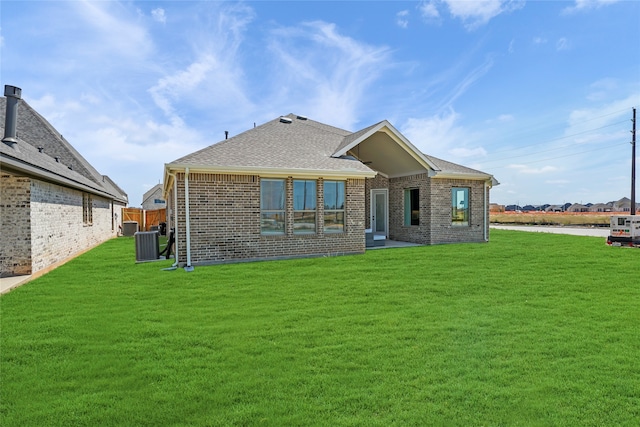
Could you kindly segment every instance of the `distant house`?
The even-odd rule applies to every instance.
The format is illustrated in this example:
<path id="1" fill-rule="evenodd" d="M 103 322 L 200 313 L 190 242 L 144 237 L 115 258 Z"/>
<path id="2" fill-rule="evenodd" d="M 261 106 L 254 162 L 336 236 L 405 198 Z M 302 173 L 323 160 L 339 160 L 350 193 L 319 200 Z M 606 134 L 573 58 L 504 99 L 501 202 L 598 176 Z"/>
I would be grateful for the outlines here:
<path id="1" fill-rule="evenodd" d="M 177 260 L 184 266 L 235 261 L 364 253 L 367 231 L 376 238 L 426 244 L 462 242 L 483 242 L 488 240 L 489 189 L 498 183 L 491 175 L 424 154 L 386 120 L 355 132 L 351 132 L 295 115 L 278 118 L 165 165 L 164 190 L 169 210 L 169 226 L 177 228 Z"/>
<path id="2" fill-rule="evenodd" d="M 498 213 L 505 212 L 505 207 L 506 206 L 495 203 L 490 203 L 490 212 Z"/>
<path id="3" fill-rule="evenodd" d="M 575 203 L 568 207 L 566 211 L 569 212 L 577 213 L 588 212 L 589 208 L 587 206 L 577 203 Z"/>
<path id="4" fill-rule="evenodd" d="M 614 212 L 630 212 L 631 210 L 631 201 L 628 197 L 624 197 L 619 200 L 614 202 L 612 202 L 612 207 Z"/>
<path id="5" fill-rule="evenodd" d="M 596 203 L 589 207 L 589 212 L 601 213 L 608 212 L 612 212 L 613 210 L 612 203 Z"/>
<path id="6" fill-rule="evenodd" d="M 127 194 L 110 179 L 96 170 L 63 138 L 57 130 L 21 98 L 21 89 L 11 86 L 5 86 L 4 97 L 0 98 L 0 123 L 4 123 L 3 138 L 0 144 L 0 210 L 2 237 L 0 248 L 0 275 L 6 276 L 30 274 L 45 271 L 110 238 L 117 236 L 122 209 L 127 203 Z"/>
<path id="7" fill-rule="evenodd" d="M 146 192 L 145 192 L 143 196 L 142 207 L 145 210 L 155 210 L 162 209 L 166 208 L 166 203 L 163 197 L 163 184 L 157 184 Z"/>

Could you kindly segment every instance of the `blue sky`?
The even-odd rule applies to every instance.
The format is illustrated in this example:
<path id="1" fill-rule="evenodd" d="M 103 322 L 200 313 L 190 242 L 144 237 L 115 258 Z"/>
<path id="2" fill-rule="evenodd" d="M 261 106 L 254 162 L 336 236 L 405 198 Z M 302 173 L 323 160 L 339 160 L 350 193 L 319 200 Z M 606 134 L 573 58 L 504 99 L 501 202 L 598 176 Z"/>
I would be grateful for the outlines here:
<path id="1" fill-rule="evenodd" d="M 224 139 L 225 129 L 234 135 L 284 114 L 294 113 L 354 132 L 386 118 L 425 153 L 493 174 L 502 183 L 491 191 L 492 202 L 530 204 L 577 202 L 605 202 L 630 196 L 632 107 L 640 107 L 640 2 L 607 0 L 549 1 L 464 1 L 438 0 L 422 2 L 360 1 L 231 2 L 81 1 L 6 1 L 1 1 L 0 42 L 2 84 L 21 86 L 24 99 L 45 117 L 102 173 L 110 176 L 129 194 L 130 206 L 140 206 L 143 193 L 162 179 L 163 164 Z"/>

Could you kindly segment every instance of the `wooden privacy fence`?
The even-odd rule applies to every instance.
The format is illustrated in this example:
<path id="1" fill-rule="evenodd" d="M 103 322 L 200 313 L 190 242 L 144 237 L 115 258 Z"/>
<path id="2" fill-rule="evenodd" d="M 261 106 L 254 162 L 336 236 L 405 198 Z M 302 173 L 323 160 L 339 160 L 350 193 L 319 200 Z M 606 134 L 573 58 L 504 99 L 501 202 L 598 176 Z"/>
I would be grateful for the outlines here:
<path id="1" fill-rule="evenodd" d="M 151 210 L 144 211 L 144 216 L 145 220 L 144 223 L 145 231 L 149 231 L 153 226 L 159 226 L 159 224 L 166 221 L 166 207 L 165 209 Z"/>
<path id="2" fill-rule="evenodd" d="M 157 226 L 161 223 L 166 221 L 166 209 L 152 210 L 145 210 L 138 208 L 123 208 L 122 213 L 122 223 L 130 221 L 138 223 L 138 230 L 143 231 L 149 231 L 152 227 Z"/>

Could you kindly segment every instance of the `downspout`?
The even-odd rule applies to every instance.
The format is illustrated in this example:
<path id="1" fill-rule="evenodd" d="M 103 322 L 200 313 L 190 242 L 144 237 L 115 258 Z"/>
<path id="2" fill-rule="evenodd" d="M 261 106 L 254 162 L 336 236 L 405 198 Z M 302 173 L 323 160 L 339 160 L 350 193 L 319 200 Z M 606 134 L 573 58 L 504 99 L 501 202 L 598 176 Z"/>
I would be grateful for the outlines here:
<path id="1" fill-rule="evenodd" d="M 177 176 L 171 172 L 167 172 L 167 176 L 168 175 L 173 178 L 174 190 L 174 203 L 173 207 L 174 213 L 173 211 L 174 224 L 173 224 L 175 231 L 174 239 L 175 251 L 174 250 L 175 258 L 174 262 L 171 267 L 177 267 L 178 263 L 178 222 L 177 213 L 178 199 L 177 195 L 178 191 L 177 184 Z"/>
<path id="2" fill-rule="evenodd" d="M 187 265 L 183 268 L 187 272 L 194 271 L 194 267 L 191 264 L 191 253 L 190 230 L 190 219 L 189 196 L 189 170 L 188 166 L 185 170 L 185 212 L 186 216 L 185 220 L 186 226 L 186 245 L 187 261 Z"/>
<path id="3" fill-rule="evenodd" d="M 485 242 L 488 242 L 488 211 L 487 190 L 487 181 L 484 181 L 483 185 L 484 187 L 484 199 L 483 197 L 484 203 L 484 238 Z"/>

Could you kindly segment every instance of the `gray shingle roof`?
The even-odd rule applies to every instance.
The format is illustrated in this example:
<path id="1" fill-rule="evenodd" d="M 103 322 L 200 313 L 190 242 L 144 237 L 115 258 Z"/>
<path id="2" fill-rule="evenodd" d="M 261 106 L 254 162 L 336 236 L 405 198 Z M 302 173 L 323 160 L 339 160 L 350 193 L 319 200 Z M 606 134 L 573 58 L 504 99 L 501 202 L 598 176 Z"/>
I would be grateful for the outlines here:
<path id="1" fill-rule="evenodd" d="M 235 136 L 173 161 L 168 165 L 218 167 L 253 168 L 262 169 L 267 168 L 297 170 L 318 170 L 372 173 L 371 169 L 357 160 L 345 158 L 331 158 L 336 149 L 351 132 L 307 119 L 301 119 L 291 113 L 288 117 L 292 123 L 282 123 L 280 118 L 273 120 Z"/>
<path id="2" fill-rule="evenodd" d="M 40 173 L 51 178 L 59 177 L 62 182 L 66 181 L 87 187 L 122 202 L 127 202 L 127 194 L 109 178 L 101 174 L 43 117 L 38 113 L 24 100 L 20 100 L 18 105 L 17 124 L 17 149 L 10 147 L 4 143 L 0 143 L 0 152 L 5 162 L 13 161 L 14 165 L 22 165 L 33 173 Z M 6 97 L 0 97 L 0 138 L 4 133 L 6 106 Z"/>
<path id="3" fill-rule="evenodd" d="M 431 161 L 440 169 L 440 173 L 447 174 L 461 174 L 476 175 L 481 174 L 488 175 L 486 173 L 451 162 L 428 155 L 424 154 L 427 158 Z"/>
<path id="4" fill-rule="evenodd" d="M 372 172 L 370 168 L 358 161 L 347 157 L 331 157 L 336 153 L 341 152 L 372 129 L 384 122 L 382 121 L 356 132 L 351 132 L 307 119 L 303 119 L 293 114 L 289 114 L 290 123 L 282 123 L 279 118 L 171 162 L 167 167 L 199 167 L 213 169 L 217 167 L 228 169 L 279 169 L 349 171 Z M 436 168 L 437 175 L 465 175 L 472 179 L 490 179 L 490 175 L 464 166 L 423 154 Z"/>

